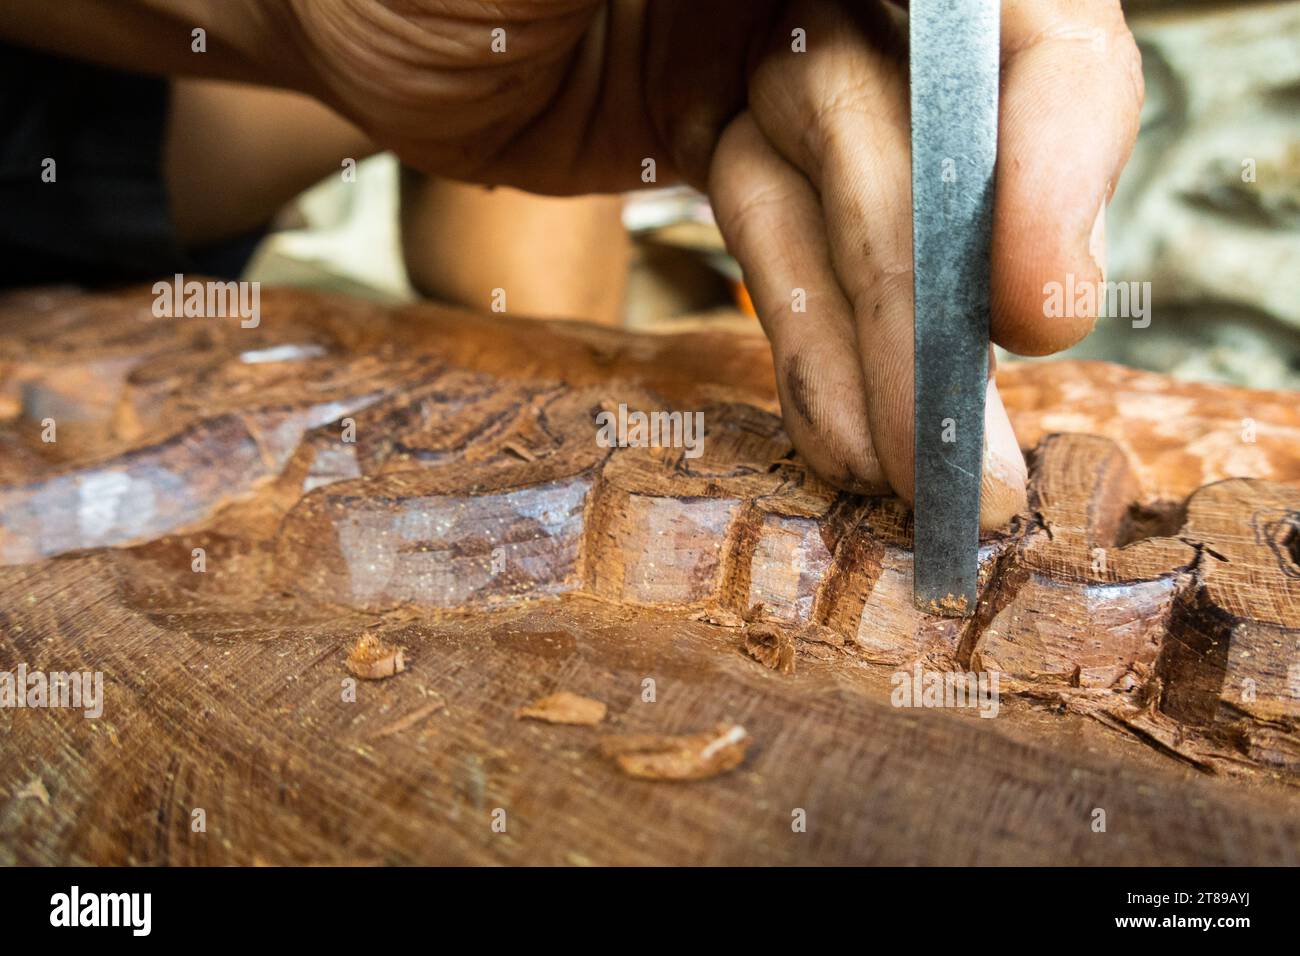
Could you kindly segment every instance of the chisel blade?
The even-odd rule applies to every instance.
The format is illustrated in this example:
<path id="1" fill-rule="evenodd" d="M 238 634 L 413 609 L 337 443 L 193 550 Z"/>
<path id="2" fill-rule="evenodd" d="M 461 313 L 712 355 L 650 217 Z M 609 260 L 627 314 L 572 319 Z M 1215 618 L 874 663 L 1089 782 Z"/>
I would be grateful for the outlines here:
<path id="1" fill-rule="evenodd" d="M 990 246 L 997 137 L 999 61 L 999 0 L 912 0 L 909 6 L 915 353 L 914 599 L 918 608 L 952 616 L 970 615 L 975 611 L 979 540 L 979 510 L 989 346 Z"/>

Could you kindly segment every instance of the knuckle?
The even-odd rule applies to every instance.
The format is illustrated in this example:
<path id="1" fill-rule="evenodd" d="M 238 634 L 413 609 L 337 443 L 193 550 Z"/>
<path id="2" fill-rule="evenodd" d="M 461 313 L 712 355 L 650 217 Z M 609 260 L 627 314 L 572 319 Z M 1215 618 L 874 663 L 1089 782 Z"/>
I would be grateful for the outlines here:
<path id="1" fill-rule="evenodd" d="M 753 230 L 763 228 L 774 213 L 779 212 L 788 198 L 785 190 L 772 183 L 759 183 L 735 196 L 721 211 L 719 224 L 729 242 L 741 242 Z"/>
<path id="2" fill-rule="evenodd" d="M 835 155 L 856 146 L 863 139 L 863 130 L 905 126 L 908 120 L 906 99 L 892 89 L 870 80 L 862 80 L 849 85 L 808 106 L 811 122 L 805 126 L 805 149 L 811 156 L 822 157 Z"/>

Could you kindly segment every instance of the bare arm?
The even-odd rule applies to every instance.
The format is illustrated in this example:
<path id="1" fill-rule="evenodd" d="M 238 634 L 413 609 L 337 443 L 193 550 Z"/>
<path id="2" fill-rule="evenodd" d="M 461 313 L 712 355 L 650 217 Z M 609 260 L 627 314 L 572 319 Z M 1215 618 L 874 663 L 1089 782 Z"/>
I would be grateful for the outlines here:
<path id="1" fill-rule="evenodd" d="M 211 77 L 306 90 L 311 86 L 311 74 L 297 44 L 289 5 L 265 0 L 31 0 L 0 0 L 0 39 L 109 66 L 161 74 Z M 202 28 L 204 52 L 196 52 L 193 31 Z"/>
<path id="2" fill-rule="evenodd" d="M 412 284 L 426 296 L 484 311 L 489 308 L 494 287 L 506 290 L 511 314 L 539 317 L 584 318 L 608 325 L 618 325 L 623 313 L 631 242 L 621 222 L 621 200 L 618 196 L 542 197 L 503 187 L 494 189 L 421 175 L 405 169 L 402 182 L 401 226 L 405 261 Z"/>

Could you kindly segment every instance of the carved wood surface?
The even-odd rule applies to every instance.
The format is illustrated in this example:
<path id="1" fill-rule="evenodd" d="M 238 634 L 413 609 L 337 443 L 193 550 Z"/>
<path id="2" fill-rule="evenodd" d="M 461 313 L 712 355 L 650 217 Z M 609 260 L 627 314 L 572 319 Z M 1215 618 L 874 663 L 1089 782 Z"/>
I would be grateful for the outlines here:
<path id="1" fill-rule="evenodd" d="M 910 515 L 896 500 L 842 495 L 805 470 L 779 425 L 770 357 L 762 339 L 714 332 L 658 337 L 417 307 L 392 309 L 301 292 L 263 290 L 261 325 L 243 330 L 237 320 L 153 318 L 147 288 L 103 296 L 42 289 L 0 299 L 0 671 L 102 671 L 105 712 L 96 720 L 66 708 L 0 708 L 0 861 L 25 863 L 478 862 L 547 863 L 1239 863 L 1300 862 L 1300 418 L 1291 395 L 1184 383 L 1100 363 L 1011 364 L 998 379 L 1031 465 L 1030 511 L 984 541 L 981 606 L 972 620 L 934 618 L 911 607 Z M 632 778 L 600 743 L 608 735 L 685 735 L 700 746 L 739 724 L 744 738 L 719 737 L 740 766 L 690 783 Z M 604 447 L 596 440 L 599 413 L 629 410 L 704 412 L 704 449 Z M 894 707 L 900 673 L 997 672 L 1002 690 L 996 719 L 969 708 Z M 344 695 L 349 652 L 365 633 L 402 653 L 405 670 Z M 596 727 L 519 719 L 517 711 L 554 692 L 581 694 L 608 707 Z M 684 754 L 712 772 L 724 751 Z"/>

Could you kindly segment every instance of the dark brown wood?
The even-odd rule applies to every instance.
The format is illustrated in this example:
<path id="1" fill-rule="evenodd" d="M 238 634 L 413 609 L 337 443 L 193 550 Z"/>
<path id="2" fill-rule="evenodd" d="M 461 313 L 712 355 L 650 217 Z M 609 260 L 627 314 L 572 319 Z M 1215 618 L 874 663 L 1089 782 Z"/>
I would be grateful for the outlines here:
<path id="1" fill-rule="evenodd" d="M 911 607 L 910 516 L 897 501 L 840 494 L 805 469 L 779 425 L 767 349 L 760 338 L 716 332 L 657 337 L 416 307 L 392 310 L 308 293 L 264 290 L 258 329 L 230 320 L 153 318 L 146 288 L 105 296 L 33 291 L 0 301 L 0 670 L 102 671 L 106 692 L 101 719 L 68 709 L 0 709 L 0 862 L 45 863 L 1295 863 L 1300 861 L 1295 785 L 1300 773 L 1300 418 L 1287 396 L 1181 383 L 1096 362 L 1007 366 L 998 378 L 1031 462 L 1030 511 L 984 541 L 980 612 L 968 621 L 931 617 Z M 699 458 L 672 448 L 602 448 L 595 416 L 622 403 L 636 410 L 703 411 L 707 438 Z M 893 707 L 898 682 L 918 672 L 997 671 L 1001 693 L 996 720 L 974 708 Z M 561 691 L 593 699 L 608 709 L 588 727 L 520 718 L 533 703 Z M 403 654 L 393 677 L 355 680 L 347 657 L 364 634 Z M 57 442 L 41 441 L 45 419 L 56 422 Z"/>

